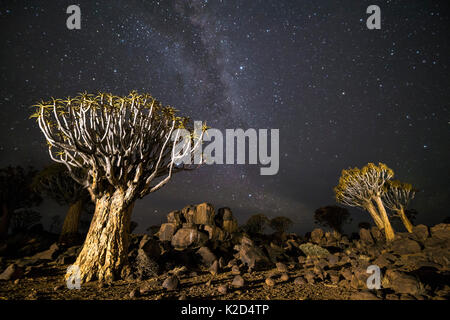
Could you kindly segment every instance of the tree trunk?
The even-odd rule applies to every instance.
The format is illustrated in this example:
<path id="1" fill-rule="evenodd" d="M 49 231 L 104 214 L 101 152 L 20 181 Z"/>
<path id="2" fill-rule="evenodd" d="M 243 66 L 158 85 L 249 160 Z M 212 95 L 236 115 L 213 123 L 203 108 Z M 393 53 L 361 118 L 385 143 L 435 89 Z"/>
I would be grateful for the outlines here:
<path id="1" fill-rule="evenodd" d="M 63 225 L 61 233 L 59 239 L 59 243 L 64 244 L 69 246 L 77 244 L 80 240 L 80 236 L 78 232 L 79 221 L 83 207 L 83 200 L 79 200 L 76 202 L 71 204 L 66 215 Z"/>
<path id="2" fill-rule="evenodd" d="M 409 219 L 407 217 L 405 213 L 403 208 L 402 207 L 399 211 L 398 209 L 398 214 L 399 214 L 402 221 L 405 227 L 409 233 L 412 233 L 413 229 L 413 226 Z"/>
<path id="3" fill-rule="evenodd" d="M 127 208 L 124 203 L 124 196 L 125 194 L 123 190 L 117 190 L 113 193 L 104 195 L 100 198 L 96 200 L 96 206 L 94 215 L 85 241 L 83 247 L 72 268 L 66 274 L 66 279 L 73 279 L 79 275 L 80 279 L 80 283 L 88 282 L 97 279 L 103 282 L 108 282 L 120 278 L 121 271 L 128 263 L 129 227 L 131 214 L 134 204 L 130 204 Z"/>
<path id="4" fill-rule="evenodd" d="M 378 229 L 382 230 L 384 229 L 384 225 L 382 220 L 375 208 L 372 202 L 368 202 L 366 206 L 366 210 L 369 212 L 375 223 L 378 228 Z"/>
<path id="5" fill-rule="evenodd" d="M 379 196 L 377 196 L 374 198 L 381 216 L 384 226 L 385 235 L 387 243 L 393 240 L 394 240 L 395 236 L 394 231 L 391 225 L 389 220 L 385 209 L 381 199 Z"/>
<path id="6" fill-rule="evenodd" d="M 0 240 L 3 240 L 7 238 L 9 227 L 11 215 L 10 211 L 7 206 L 6 203 L 3 203 L 2 206 L 2 214 L 0 218 Z"/>

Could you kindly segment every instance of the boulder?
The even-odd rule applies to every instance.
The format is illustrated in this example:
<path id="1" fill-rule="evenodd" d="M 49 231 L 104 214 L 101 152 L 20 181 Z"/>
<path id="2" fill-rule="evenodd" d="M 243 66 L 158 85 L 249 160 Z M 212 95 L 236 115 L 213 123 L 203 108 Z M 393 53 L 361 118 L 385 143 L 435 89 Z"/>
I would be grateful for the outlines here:
<path id="1" fill-rule="evenodd" d="M 361 241 L 366 245 L 373 245 L 374 243 L 374 239 L 372 238 L 371 231 L 367 230 L 369 229 L 361 228 L 359 232 L 360 238 Z"/>
<path id="2" fill-rule="evenodd" d="M 288 270 L 285 264 L 284 264 L 280 262 L 278 262 L 277 264 L 276 262 L 276 267 L 278 272 L 282 273 L 286 273 Z"/>
<path id="3" fill-rule="evenodd" d="M 145 252 L 147 256 L 153 259 L 158 259 L 161 254 L 161 250 L 158 240 L 147 237 L 143 237 L 139 244 L 139 249 L 141 249 Z"/>
<path id="4" fill-rule="evenodd" d="M 233 280 L 232 282 L 232 286 L 236 288 L 239 288 L 244 286 L 244 280 L 241 275 L 236 275 Z"/>
<path id="5" fill-rule="evenodd" d="M 267 256 L 263 252 L 260 248 L 256 247 L 250 239 L 244 236 L 241 241 L 241 246 L 236 246 L 239 251 L 237 255 L 240 260 L 251 269 L 256 268 L 267 266 L 270 262 Z"/>
<path id="6" fill-rule="evenodd" d="M 421 251 L 421 248 L 418 242 L 411 239 L 405 238 L 398 238 L 392 242 L 391 247 L 392 252 L 393 252 L 400 255 L 411 254 L 416 253 Z"/>
<path id="7" fill-rule="evenodd" d="M 322 229 L 318 228 L 311 232 L 311 241 L 314 243 L 320 244 L 321 243 L 324 236 L 324 233 Z"/>
<path id="8" fill-rule="evenodd" d="M 32 259 L 51 260 L 55 259 L 61 251 L 57 243 L 53 243 L 48 250 L 38 253 L 33 256 L 32 255 Z"/>
<path id="9" fill-rule="evenodd" d="M 421 224 L 413 227 L 413 231 L 412 233 L 414 238 L 419 241 L 424 242 L 429 236 L 429 231 L 427 226 Z"/>
<path id="10" fill-rule="evenodd" d="M 215 214 L 214 209 L 212 205 L 208 203 L 202 203 L 198 205 L 197 205 L 194 211 L 193 218 L 193 223 L 199 225 L 214 225 L 214 216 Z"/>
<path id="11" fill-rule="evenodd" d="M 172 239 L 177 229 L 176 225 L 173 223 L 165 223 L 161 225 L 159 232 L 159 237 L 160 241 L 172 241 Z"/>
<path id="12" fill-rule="evenodd" d="M 372 226 L 370 230 L 372 238 L 377 242 L 381 242 L 385 240 L 385 238 L 382 231 L 377 227 L 376 226 Z"/>
<path id="13" fill-rule="evenodd" d="M 215 217 L 215 221 L 216 223 L 222 230 L 231 234 L 237 231 L 238 229 L 238 225 L 237 221 L 234 217 L 230 208 L 224 207 L 226 208 L 220 208 L 217 213 Z"/>
<path id="14" fill-rule="evenodd" d="M 397 271 L 391 270 L 387 270 L 384 277 L 382 281 L 382 288 L 389 288 L 397 293 L 416 295 L 423 293 L 423 287 L 421 283 L 414 277 L 405 273 Z"/>
<path id="15" fill-rule="evenodd" d="M 353 293 L 350 298 L 352 300 L 380 300 L 376 295 L 369 291 L 359 291 L 354 293 Z"/>
<path id="16" fill-rule="evenodd" d="M 185 222 L 188 223 L 193 224 L 194 222 L 194 216 L 196 208 L 195 206 L 191 205 L 183 208 L 181 212 Z"/>
<path id="17" fill-rule="evenodd" d="M 157 276 L 159 271 L 159 266 L 157 262 L 153 259 L 149 257 L 143 249 L 138 249 L 135 265 L 136 270 L 136 274 L 139 279 L 144 279 Z"/>
<path id="18" fill-rule="evenodd" d="M 24 272 L 23 268 L 22 268 L 15 264 L 10 264 L 0 275 L 0 280 L 6 280 L 6 281 L 10 280 L 14 280 L 18 279 L 22 277 Z"/>
<path id="19" fill-rule="evenodd" d="M 198 247 L 204 244 L 208 240 L 208 236 L 204 233 L 193 228 L 182 228 L 177 231 L 173 237 L 171 242 L 172 246 L 178 249 L 183 249 L 189 247 L 189 246 Z"/>
<path id="20" fill-rule="evenodd" d="M 431 236 L 440 240 L 447 241 L 449 241 L 450 239 L 450 224 L 449 224 L 442 223 L 431 227 L 430 232 L 431 230 Z"/>
<path id="21" fill-rule="evenodd" d="M 162 285 L 162 287 L 169 291 L 176 290 L 179 284 L 179 280 L 177 276 L 173 275 L 174 276 L 169 276 L 169 277 L 165 279 Z"/>
<path id="22" fill-rule="evenodd" d="M 203 264 L 208 267 L 212 265 L 214 261 L 218 260 L 217 259 L 215 255 L 211 251 L 208 247 L 200 247 L 196 252 L 201 258 L 202 264 Z"/>
<path id="23" fill-rule="evenodd" d="M 180 211 L 176 210 L 171 212 L 167 215 L 167 219 L 168 223 L 170 223 L 174 224 L 177 228 L 181 227 L 181 226 L 183 222 L 183 216 Z"/>

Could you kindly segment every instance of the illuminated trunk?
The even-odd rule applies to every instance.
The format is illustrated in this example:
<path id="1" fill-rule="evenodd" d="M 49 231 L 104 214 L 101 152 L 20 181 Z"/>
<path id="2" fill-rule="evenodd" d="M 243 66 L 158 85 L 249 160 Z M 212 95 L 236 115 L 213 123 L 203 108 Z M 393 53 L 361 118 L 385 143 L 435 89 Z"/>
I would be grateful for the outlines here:
<path id="1" fill-rule="evenodd" d="M 63 224 L 62 230 L 60 235 L 59 242 L 60 243 L 70 246 L 79 243 L 80 236 L 78 232 L 78 228 L 81 214 L 83 207 L 83 200 L 78 200 L 78 201 L 70 205 Z"/>
<path id="2" fill-rule="evenodd" d="M 393 241 L 395 236 L 394 231 L 391 225 L 389 220 L 385 209 L 381 199 L 378 195 L 374 199 L 376 203 L 381 216 L 382 221 L 383 221 L 386 240 L 388 242 Z"/>
<path id="3" fill-rule="evenodd" d="M 373 202 L 368 202 L 366 206 L 366 209 L 370 214 L 376 225 L 380 230 L 384 229 L 384 225 L 382 220 L 372 203 Z"/>
<path id="4" fill-rule="evenodd" d="M 121 190 L 117 190 L 113 193 L 104 195 L 100 198 L 96 200 L 96 207 L 92 222 L 82 249 L 74 264 L 74 268 L 66 273 L 66 279 L 77 277 L 75 272 L 79 271 L 80 283 L 91 281 L 96 279 L 103 282 L 113 281 L 120 278 L 122 270 L 128 263 L 129 227 L 131 214 L 134 204 L 130 204 L 127 208 L 124 203 L 124 192 Z"/>
<path id="5" fill-rule="evenodd" d="M 11 215 L 10 212 L 11 212 L 8 208 L 5 202 L 2 205 L 2 214 L 0 218 L 0 240 L 6 239 L 7 238 Z"/>
<path id="6" fill-rule="evenodd" d="M 405 213 L 403 208 L 402 207 L 399 211 L 398 209 L 398 214 L 399 214 L 402 221 L 405 227 L 409 233 L 412 233 L 413 229 L 413 226 L 409 219 L 407 217 Z"/>

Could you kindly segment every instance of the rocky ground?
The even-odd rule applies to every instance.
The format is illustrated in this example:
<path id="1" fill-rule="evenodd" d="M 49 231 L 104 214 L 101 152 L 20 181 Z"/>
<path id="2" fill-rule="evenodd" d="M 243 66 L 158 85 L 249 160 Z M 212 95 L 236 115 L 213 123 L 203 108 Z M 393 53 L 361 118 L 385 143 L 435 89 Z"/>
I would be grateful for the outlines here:
<path id="1" fill-rule="evenodd" d="M 35 236 L 20 242 L 20 248 L 15 247 L 13 252 L 28 256 L 11 255 L 11 249 L 3 248 L 7 255 L 0 258 L 0 299 L 8 300 L 29 299 L 236 299 L 282 300 L 351 299 L 423 300 L 430 299 L 447 300 L 450 296 L 450 275 L 449 262 L 450 224 L 439 224 L 430 228 L 423 225 L 414 226 L 413 233 L 397 233 L 395 241 L 387 244 L 382 233 L 376 228 L 360 230 L 359 237 L 352 239 L 342 235 L 317 229 L 304 237 L 293 234 L 249 235 L 238 229 L 236 220 L 228 208 L 221 208 L 216 212 L 210 204 L 200 204 L 169 213 L 168 222 L 162 225 L 156 234 L 132 235 L 129 255 L 130 267 L 123 272 L 124 279 L 105 284 L 94 282 L 82 284 L 80 289 L 68 289 L 63 277 L 66 270 L 75 259 L 81 247 L 77 245 L 66 249 L 55 244 L 49 245 L 49 237 Z M 371 265 L 379 266 L 381 273 L 381 289 L 368 290 L 366 283 L 368 277 L 367 268 Z M 47 250 L 41 251 L 43 245 Z"/>

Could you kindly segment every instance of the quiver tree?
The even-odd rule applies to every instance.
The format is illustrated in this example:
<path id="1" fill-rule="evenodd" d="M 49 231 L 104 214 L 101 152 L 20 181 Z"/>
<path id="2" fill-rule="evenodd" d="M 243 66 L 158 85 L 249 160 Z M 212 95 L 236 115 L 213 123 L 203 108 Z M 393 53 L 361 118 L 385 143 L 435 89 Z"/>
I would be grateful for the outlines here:
<path id="1" fill-rule="evenodd" d="M 288 218 L 283 216 L 279 216 L 279 217 L 272 218 L 269 222 L 269 226 L 274 230 L 279 233 L 283 234 L 293 225 L 293 221 L 292 220 Z"/>
<path id="2" fill-rule="evenodd" d="M 42 217 L 39 212 L 29 209 L 22 208 L 15 210 L 12 216 L 11 221 L 11 230 L 13 234 L 26 231 L 33 226 L 39 223 Z"/>
<path id="3" fill-rule="evenodd" d="M 66 273 L 66 279 L 80 278 L 81 283 L 96 279 L 100 281 L 109 281 L 126 276 L 130 269 L 128 265 L 129 226 L 131 213 L 136 200 L 158 190 L 166 184 L 175 172 L 193 168 L 189 161 L 194 157 L 194 152 L 201 143 L 206 126 L 202 125 L 199 130 L 191 131 L 189 118 L 176 116 L 176 109 L 163 105 L 148 94 L 140 95 L 132 91 L 128 96 L 117 96 L 105 93 L 93 94 L 81 94 L 73 98 L 55 99 L 37 104 L 37 112 L 31 117 L 36 117 L 40 128 L 48 143 L 50 156 L 53 160 L 66 166 L 72 178 L 88 190 L 95 205 L 95 212 L 83 247 L 72 268 Z M 86 174 L 82 177 L 76 176 L 75 169 Z"/>
<path id="4" fill-rule="evenodd" d="M 384 191 L 384 183 L 395 175 L 392 170 L 382 163 L 377 166 L 373 163 L 369 163 L 361 169 L 355 168 L 342 171 L 338 186 L 335 187 L 336 200 L 340 203 L 350 206 L 363 208 L 369 212 L 378 228 L 384 230 L 387 242 L 394 240 L 394 231 L 391 225 L 381 198 Z M 379 213 L 378 213 L 373 204 L 374 201 L 376 203 Z"/>
<path id="5" fill-rule="evenodd" d="M 383 201 L 387 207 L 398 215 L 403 223 L 408 232 L 412 233 L 413 226 L 411 222 L 408 218 L 405 212 L 409 203 L 414 197 L 416 192 L 413 188 L 411 184 L 403 183 L 397 180 L 390 180 L 384 185 Z"/>
<path id="6" fill-rule="evenodd" d="M 332 229 L 338 233 L 342 233 L 342 225 L 347 222 L 351 222 L 350 215 L 347 209 L 339 206 L 331 205 L 333 206 L 327 206 L 319 208 L 315 211 L 314 215 L 315 223 L 319 224 L 323 226 L 328 227 Z"/>
<path id="7" fill-rule="evenodd" d="M 38 194 L 32 190 L 31 185 L 32 178 L 38 172 L 32 168 L 25 169 L 19 166 L 15 167 L 10 166 L 0 170 L 0 207 L 1 211 L 0 222 L 0 240 L 6 239 L 12 217 L 16 209 L 24 208 L 28 208 L 39 205 L 42 200 Z"/>
<path id="8" fill-rule="evenodd" d="M 90 201 L 87 189 L 73 179 L 70 175 L 65 165 L 59 163 L 55 163 L 46 167 L 35 176 L 33 180 L 33 189 L 42 194 L 52 199 L 61 205 L 68 205 L 69 207 L 65 217 L 59 239 L 59 243 L 70 246 L 79 242 L 80 238 L 78 228 L 81 215 L 86 202 Z M 73 174 L 77 174 L 78 177 L 83 175 L 78 173 L 79 169 L 73 169 Z"/>

